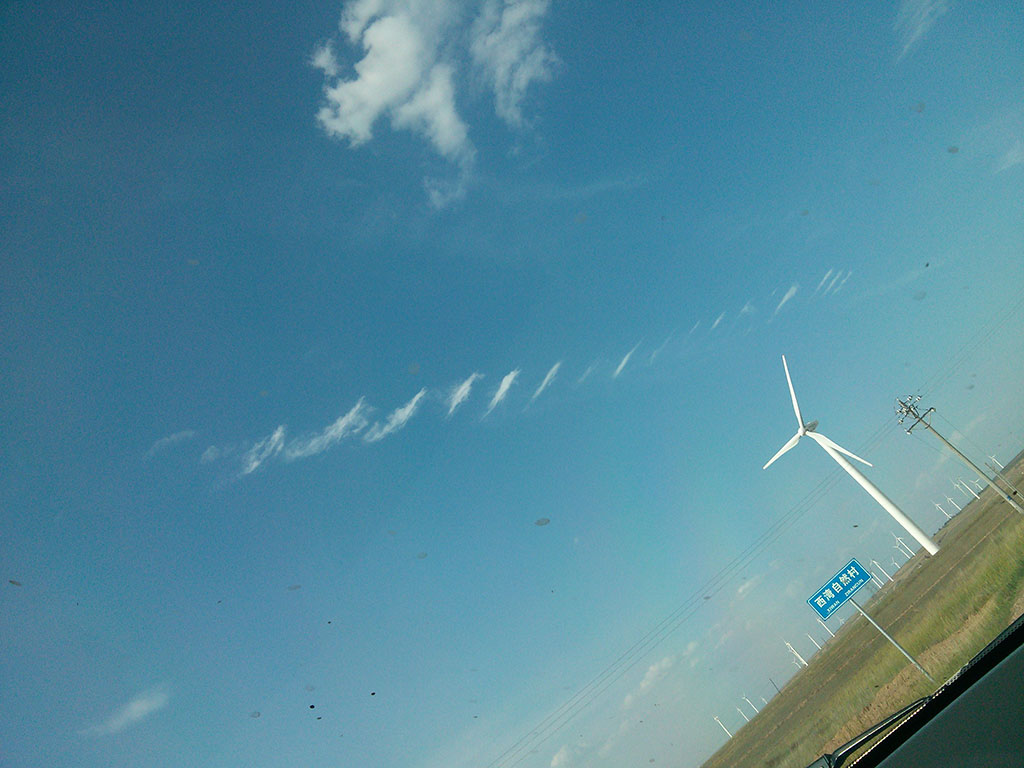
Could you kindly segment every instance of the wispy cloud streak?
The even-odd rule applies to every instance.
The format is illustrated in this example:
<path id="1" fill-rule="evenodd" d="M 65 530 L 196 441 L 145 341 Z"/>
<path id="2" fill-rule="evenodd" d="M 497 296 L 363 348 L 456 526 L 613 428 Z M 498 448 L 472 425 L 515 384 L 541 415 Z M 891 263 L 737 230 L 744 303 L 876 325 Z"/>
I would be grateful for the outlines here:
<path id="1" fill-rule="evenodd" d="M 712 324 L 710 330 L 715 330 L 720 324 L 724 319 L 726 312 L 720 313 Z"/>
<path id="2" fill-rule="evenodd" d="M 773 316 L 777 315 L 784 305 L 788 303 L 793 298 L 797 292 L 799 287 L 798 284 L 793 284 L 786 292 L 776 307 L 773 313 Z"/>
<path id="3" fill-rule="evenodd" d="M 284 449 L 284 459 L 288 461 L 305 458 L 324 452 L 335 444 L 349 436 L 357 433 L 367 426 L 368 422 L 369 408 L 365 403 L 365 398 L 360 398 L 354 407 L 318 434 L 309 437 L 293 439 Z"/>
<path id="4" fill-rule="evenodd" d="M 894 27 L 903 47 L 897 59 L 902 59 L 929 32 L 940 16 L 949 11 L 950 3 L 945 0 L 902 0 L 897 15 Z"/>
<path id="5" fill-rule="evenodd" d="M 520 373 L 520 369 L 515 369 L 504 376 L 493 396 L 484 415 L 485 417 L 491 413 L 496 406 L 504 400 L 507 395 L 510 388 Z"/>
<path id="6" fill-rule="evenodd" d="M 101 736 L 117 734 L 140 722 L 166 706 L 169 701 L 169 694 L 163 688 L 156 688 L 139 694 L 113 713 L 102 723 L 87 728 L 82 732 Z"/>
<path id="7" fill-rule="evenodd" d="M 555 363 L 545 376 L 543 380 L 531 397 L 530 403 L 531 402 L 535 401 L 548 387 L 555 378 L 563 362 L 561 361 Z"/>
<path id="8" fill-rule="evenodd" d="M 451 417 L 457 408 L 469 398 L 473 384 L 478 380 L 484 377 L 482 373 L 474 372 L 461 383 L 452 387 L 446 399 L 446 403 L 448 407 L 447 417 Z"/>
<path id="9" fill-rule="evenodd" d="M 365 433 L 363 439 L 367 442 L 376 442 L 402 429 L 415 414 L 420 402 L 427 392 L 426 388 L 423 388 L 407 403 L 390 414 L 383 425 L 377 422 Z"/>
<path id="10" fill-rule="evenodd" d="M 164 449 L 177 444 L 189 441 L 196 436 L 196 432 L 192 430 L 183 430 L 155 441 L 145 454 L 146 459 L 152 458 L 158 453 Z"/>
<path id="11" fill-rule="evenodd" d="M 995 172 L 1000 173 L 1005 171 L 1014 166 L 1024 163 L 1024 142 L 1017 140 L 1013 146 L 1004 154 L 997 166 Z"/>
<path id="12" fill-rule="evenodd" d="M 615 370 L 612 376 L 613 379 L 617 379 L 628 363 L 632 356 L 639 347 L 641 342 L 638 342 L 623 358 Z"/>
<path id="13" fill-rule="evenodd" d="M 286 427 L 282 424 L 270 435 L 254 444 L 243 456 L 243 462 L 242 475 L 247 475 L 255 471 L 267 460 L 281 451 L 283 446 Z"/>
<path id="14" fill-rule="evenodd" d="M 832 275 L 834 270 L 831 267 L 825 274 L 822 278 L 814 292 L 816 294 L 819 292 Z"/>

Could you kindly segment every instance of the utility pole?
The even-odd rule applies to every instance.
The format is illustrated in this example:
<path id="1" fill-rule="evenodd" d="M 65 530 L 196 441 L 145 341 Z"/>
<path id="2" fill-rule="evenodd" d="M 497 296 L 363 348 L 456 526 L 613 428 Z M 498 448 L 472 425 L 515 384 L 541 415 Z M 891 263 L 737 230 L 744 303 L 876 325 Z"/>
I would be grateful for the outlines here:
<path id="1" fill-rule="evenodd" d="M 781 690 L 779 689 L 777 685 L 771 677 L 769 677 L 769 680 L 775 688 L 777 692 L 777 693 L 781 694 Z"/>
<path id="2" fill-rule="evenodd" d="M 900 425 L 908 417 L 913 418 L 914 422 L 906 431 L 909 435 L 915 426 L 921 424 L 934 434 L 968 466 L 980 477 L 984 476 L 1003 498 L 1020 513 L 1024 514 L 1024 508 L 1000 488 L 981 470 L 957 448 L 938 432 L 925 419 L 930 413 L 935 412 L 935 408 L 928 408 L 922 415 L 915 405 L 920 401 L 920 396 L 914 397 L 909 396 L 904 400 L 897 399 L 896 412 Z"/>
<path id="3" fill-rule="evenodd" d="M 805 633 L 806 635 L 817 648 L 818 650 L 822 649 L 821 645 L 808 633 Z"/>
<path id="4" fill-rule="evenodd" d="M 1010 489 L 1013 493 L 1014 496 L 1020 496 L 1020 490 L 1013 485 L 1005 475 L 1004 475 L 997 469 L 987 462 L 985 462 L 986 466 L 993 471 L 997 478 L 1001 479 Z"/>

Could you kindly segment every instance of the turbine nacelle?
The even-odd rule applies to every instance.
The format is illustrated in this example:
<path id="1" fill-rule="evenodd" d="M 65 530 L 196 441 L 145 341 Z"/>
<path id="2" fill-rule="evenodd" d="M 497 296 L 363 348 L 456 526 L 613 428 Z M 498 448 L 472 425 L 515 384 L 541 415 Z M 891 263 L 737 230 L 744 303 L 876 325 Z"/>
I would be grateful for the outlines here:
<path id="1" fill-rule="evenodd" d="M 794 447 L 802 436 L 807 435 L 820 444 L 827 451 L 836 451 L 856 460 L 868 466 L 872 466 L 870 463 L 840 446 L 825 436 L 816 432 L 819 422 L 815 420 L 808 422 L 804 422 L 795 393 L 785 356 L 783 355 L 783 362 L 792 402 L 798 426 L 797 433 L 763 466 L 764 470 L 785 453 Z"/>

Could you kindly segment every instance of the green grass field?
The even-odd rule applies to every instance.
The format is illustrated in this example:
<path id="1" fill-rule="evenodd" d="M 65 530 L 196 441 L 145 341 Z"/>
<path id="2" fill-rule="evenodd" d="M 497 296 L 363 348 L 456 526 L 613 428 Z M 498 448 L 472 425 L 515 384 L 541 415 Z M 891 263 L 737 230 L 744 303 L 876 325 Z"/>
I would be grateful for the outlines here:
<path id="1" fill-rule="evenodd" d="M 863 607 L 941 684 L 1024 611 L 1024 517 L 987 487 L 979 499 L 968 505 L 935 535 L 941 551 L 933 558 L 919 553 Z M 828 752 L 911 701 L 928 694 L 936 688 L 861 616 L 848 620 L 839 631 L 760 713 L 705 763 L 702 768 L 803 768 L 823 753 Z M 1003 472 L 1021 489 L 1021 463 L 1017 459 Z"/>

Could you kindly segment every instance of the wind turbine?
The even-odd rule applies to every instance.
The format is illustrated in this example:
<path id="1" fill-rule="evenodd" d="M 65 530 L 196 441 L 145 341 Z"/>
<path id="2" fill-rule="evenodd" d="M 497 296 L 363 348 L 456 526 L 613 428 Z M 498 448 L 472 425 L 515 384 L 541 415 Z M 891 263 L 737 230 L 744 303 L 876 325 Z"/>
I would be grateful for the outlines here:
<path id="1" fill-rule="evenodd" d="M 947 496 L 946 495 L 946 500 L 950 503 L 956 508 L 958 512 L 962 511 L 962 507 L 959 506 L 951 497 Z"/>
<path id="2" fill-rule="evenodd" d="M 957 477 L 960 483 L 976 500 L 980 498 L 971 486 L 965 481 L 961 478 Z"/>
<path id="3" fill-rule="evenodd" d="M 953 486 L 959 490 L 969 499 L 970 495 L 965 487 L 961 486 L 959 482 L 953 482 Z"/>
<path id="4" fill-rule="evenodd" d="M 740 697 L 744 700 L 754 709 L 755 713 L 759 713 L 759 711 L 757 707 L 751 702 L 749 698 L 745 696 L 745 694 Z"/>
<path id="5" fill-rule="evenodd" d="M 886 576 L 887 580 L 891 582 L 892 578 L 876 560 L 872 559 L 872 563 Z"/>
<path id="6" fill-rule="evenodd" d="M 794 661 L 798 662 L 798 666 L 803 666 L 805 667 L 809 665 L 805 660 L 795 649 L 787 640 L 785 644 L 790 651 L 795 657 Z"/>
<path id="7" fill-rule="evenodd" d="M 797 444 L 800 438 L 806 435 L 817 443 L 860 485 L 932 555 L 938 553 L 938 548 L 920 528 L 854 466 L 844 456 L 848 456 L 868 466 L 872 465 L 834 442 L 824 435 L 816 431 L 818 424 L 816 420 L 808 423 L 804 423 L 798 404 L 784 354 L 782 357 L 795 415 L 798 423 L 797 433 L 763 466 L 764 470 Z"/>
<path id="8" fill-rule="evenodd" d="M 989 455 L 988 458 L 989 458 L 998 465 L 1000 469 L 1004 469 L 1005 468 L 1003 464 L 998 461 L 994 455 Z"/>
<path id="9" fill-rule="evenodd" d="M 934 503 L 934 506 L 942 512 L 948 520 L 953 518 L 937 503 Z"/>
<path id="10" fill-rule="evenodd" d="M 729 738 L 732 738 L 732 734 L 721 721 L 718 716 L 714 716 L 714 720 L 724 729 L 727 734 Z"/>
<path id="11" fill-rule="evenodd" d="M 979 492 L 983 491 L 983 487 L 980 483 L 980 478 L 976 478 L 976 479 L 969 481 L 977 490 Z"/>
<path id="12" fill-rule="evenodd" d="M 898 547 L 903 548 L 900 550 L 907 554 L 908 558 L 913 557 L 914 552 L 906 545 L 902 538 L 897 536 L 893 533 L 894 538 L 896 541 Z"/>
<path id="13" fill-rule="evenodd" d="M 738 712 L 742 715 L 746 722 L 750 723 L 750 718 L 737 706 L 736 708 Z"/>

